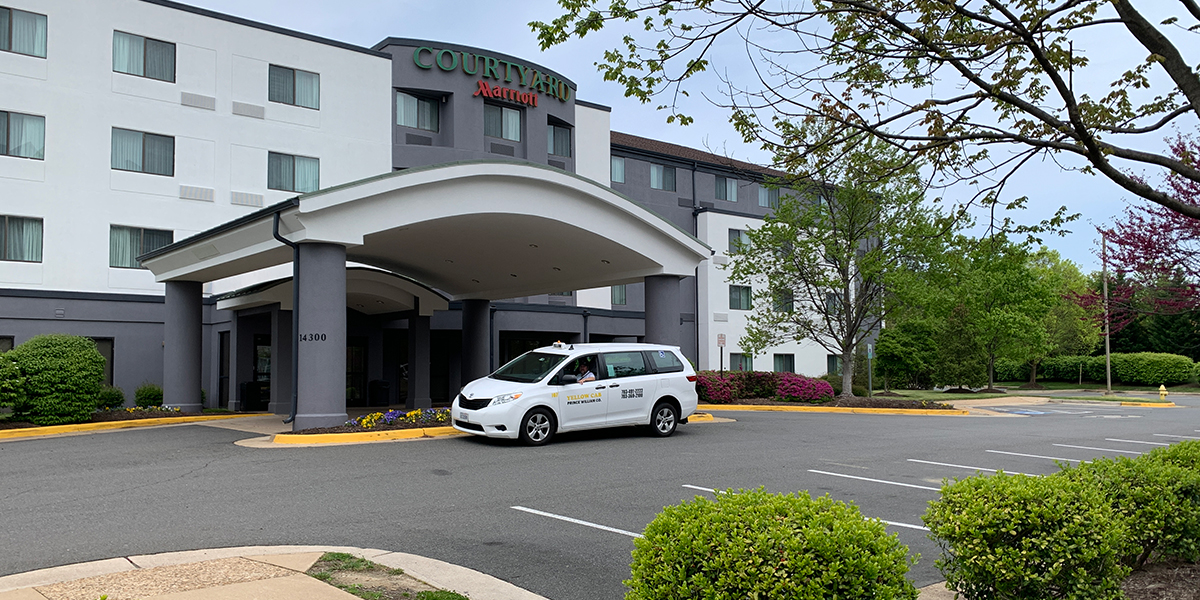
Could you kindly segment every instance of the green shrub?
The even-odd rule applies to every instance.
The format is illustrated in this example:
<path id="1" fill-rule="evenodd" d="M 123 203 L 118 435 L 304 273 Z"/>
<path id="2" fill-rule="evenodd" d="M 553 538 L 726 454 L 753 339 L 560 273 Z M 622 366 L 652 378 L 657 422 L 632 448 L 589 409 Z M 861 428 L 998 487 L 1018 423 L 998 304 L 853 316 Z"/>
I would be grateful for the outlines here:
<path id="1" fill-rule="evenodd" d="M 835 374 L 826 374 L 820 378 L 827 381 L 833 389 L 835 396 L 842 394 L 842 376 Z M 867 390 L 865 385 L 860 386 L 856 381 L 852 386 L 852 391 L 855 396 L 862 397 L 867 397 Z"/>
<path id="2" fill-rule="evenodd" d="M 1190 440 L 1173 444 L 1169 447 L 1157 448 L 1148 455 L 1156 460 L 1167 462 L 1193 471 L 1200 472 L 1200 441 Z"/>
<path id="3" fill-rule="evenodd" d="M 11 407 L 15 405 L 18 399 L 23 393 L 23 386 L 24 378 L 16 365 L 6 353 L 0 353 L 0 407 Z"/>
<path id="4" fill-rule="evenodd" d="M 119 408 L 123 407 L 126 399 L 125 394 L 121 388 L 113 386 L 103 386 L 97 396 L 96 407 L 99 410 L 106 410 Z"/>
<path id="5" fill-rule="evenodd" d="M 89 338 L 59 334 L 38 335 L 6 353 L 23 375 L 22 393 L 17 398 L 14 405 L 14 418 L 40 425 L 52 425 L 78 423 L 90 420 L 103 378 L 105 361 L 96 349 L 95 343 Z"/>
<path id="6" fill-rule="evenodd" d="M 742 398 L 772 398 L 776 395 L 777 373 L 766 371 L 734 371 L 727 374 L 734 379 L 735 386 L 740 392 Z"/>
<path id="7" fill-rule="evenodd" d="M 1057 476 L 1084 481 L 1100 487 L 1116 512 L 1124 518 L 1128 531 L 1130 544 L 1123 562 L 1134 567 L 1142 567 L 1147 561 L 1171 558 L 1192 562 L 1200 558 L 1200 473 L 1159 458 L 1152 454 L 1133 459 L 1121 457 L 1115 460 L 1100 458 L 1073 468 L 1066 468 Z"/>
<path id="8" fill-rule="evenodd" d="M 713 501 L 703 497 L 666 508 L 646 528 L 644 538 L 636 539 L 626 600 L 732 600 L 778 598 L 809 600 L 831 598 L 916 599 L 917 591 L 905 577 L 910 565 L 907 548 L 893 535 L 886 534 L 884 523 L 864 518 L 856 507 L 824 497 L 810 498 L 807 493 L 779 495 L 760 490 L 720 493 Z"/>
<path id="9" fill-rule="evenodd" d="M 1185 356 L 1171 354 L 1142 352 L 1144 353 L 1112 354 L 1112 370 L 1113 378 L 1127 384 L 1153 386 L 1183 384 L 1190 379 L 1194 365 L 1191 359 Z"/>
<path id="10" fill-rule="evenodd" d="M 1014 381 L 1025 382 L 1029 381 L 1030 367 L 1028 363 L 1004 358 L 1000 358 L 995 361 L 994 368 L 994 376 L 996 381 L 1005 381 L 1012 382 Z M 1042 375 L 1040 365 L 1039 367 L 1039 375 Z"/>
<path id="11" fill-rule="evenodd" d="M 1104 356 L 1055 356 L 1046 358 L 1039 366 L 1039 374 L 1042 379 L 1052 381 L 1079 382 L 1081 368 L 1083 381 L 1101 382 L 1106 380 Z"/>
<path id="12" fill-rule="evenodd" d="M 1000 473 L 993 476 L 976 476 L 944 485 L 940 499 L 931 503 L 923 519 L 944 553 L 937 563 L 950 588 L 968 600 L 994 599 L 1023 600 L 1117 600 L 1123 598 L 1120 585 L 1130 569 L 1120 562 L 1126 547 L 1126 530 L 1123 520 L 1115 518 L 1112 508 L 1100 488 L 1083 481 L 1062 477 L 1011 476 Z"/>
<path id="13" fill-rule="evenodd" d="M 153 383 L 147 382 L 139 386 L 135 391 L 135 404 L 139 407 L 163 406 L 163 389 L 158 385 Z"/>

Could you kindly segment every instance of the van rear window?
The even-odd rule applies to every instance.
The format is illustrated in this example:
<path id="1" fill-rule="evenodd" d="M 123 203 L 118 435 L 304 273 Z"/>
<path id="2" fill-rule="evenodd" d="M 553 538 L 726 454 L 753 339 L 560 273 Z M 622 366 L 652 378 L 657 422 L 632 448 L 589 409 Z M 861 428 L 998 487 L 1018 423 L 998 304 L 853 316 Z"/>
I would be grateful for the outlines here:
<path id="1" fill-rule="evenodd" d="M 657 372 L 661 373 L 676 372 L 680 372 L 684 370 L 683 364 L 673 352 L 664 350 L 653 350 L 648 352 Z"/>

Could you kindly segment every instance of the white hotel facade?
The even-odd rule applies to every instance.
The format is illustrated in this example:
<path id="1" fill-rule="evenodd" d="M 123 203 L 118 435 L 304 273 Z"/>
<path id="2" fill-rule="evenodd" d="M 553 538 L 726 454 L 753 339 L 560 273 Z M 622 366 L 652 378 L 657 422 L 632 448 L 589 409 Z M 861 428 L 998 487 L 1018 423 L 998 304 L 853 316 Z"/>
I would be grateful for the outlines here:
<path id="1" fill-rule="evenodd" d="M 61 332 L 93 337 L 108 361 L 108 380 L 129 396 L 140 383 L 164 381 L 164 278 L 139 264 L 136 257 L 264 215 L 302 194 L 391 173 L 458 163 L 530 163 L 597 182 L 711 248 L 694 272 L 680 278 L 677 342 L 700 369 L 716 368 L 722 359 L 715 338 L 725 334 L 724 365 L 820 375 L 828 368 L 826 352 L 814 344 L 786 344 L 751 358 L 737 348 L 749 308 L 721 269 L 736 231 L 756 227 L 775 199 L 762 181 L 767 170 L 683 147 L 609 131 L 609 108 L 578 100 L 571 80 L 530 62 L 484 49 L 391 37 L 371 50 L 162 0 L 0 0 L 0 351 L 40 333 Z M 445 292 L 427 269 L 366 267 L 351 259 L 347 298 L 347 404 L 419 406 L 448 401 L 464 381 L 461 308 L 470 294 Z M 208 405 L 287 412 L 289 389 L 279 378 L 290 360 L 290 263 L 204 282 L 201 383 Z M 568 291 L 525 286 L 521 296 L 488 298 L 488 366 L 493 368 L 526 349 L 554 341 L 632 341 L 646 338 L 644 285 L 638 278 L 626 282 Z M 484 99 L 481 81 L 515 90 L 504 98 Z M 407 253 L 438 253 L 437 239 Z M 505 254 L 505 247 L 475 247 L 475 254 Z"/>

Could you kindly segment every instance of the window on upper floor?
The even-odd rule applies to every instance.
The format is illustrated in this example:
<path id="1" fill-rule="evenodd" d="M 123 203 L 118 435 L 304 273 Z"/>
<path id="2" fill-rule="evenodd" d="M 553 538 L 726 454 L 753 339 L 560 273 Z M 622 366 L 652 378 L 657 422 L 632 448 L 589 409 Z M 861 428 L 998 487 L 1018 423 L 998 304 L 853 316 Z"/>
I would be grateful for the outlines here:
<path id="1" fill-rule="evenodd" d="M 778 188 L 770 188 L 760 184 L 758 191 L 758 203 L 760 207 L 773 208 L 778 208 L 780 194 Z"/>
<path id="2" fill-rule="evenodd" d="M 732 310 L 752 310 L 752 289 L 750 286 L 730 285 L 729 290 L 730 301 L 729 308 Z"/>
<path id="3" fill-rule="evenodd" d="M 668 191 L 676 191 L 676 168 L 667 166 L 652 164 L 650 168 L 651 182 L 651 188 L 654 189 Z"/>
<path id="4" fill-rule="evenodd" d="M 116 128 L 112 128 L 112 136 L 111 169 L 169 176 L 174 176 L 174 137 Z"/>
<path id="5" fill-rule="evenodd" d="M 274 65 L 269 65 L 269 101 L 320 110 L 320 74 Z"/>
<path id="6" fill-rule="evenodd" d="M 156 40 L 114 30 L 113 45 L 113 71 L 168 82 L 175 82 L 176 47 L 173 43 Z"/>
<path id="7" fill-rule="evenodd" d="M 0 155 L 35 159 L 40 160 L 44 159 L 45 143 L 45 117 L 11 112 L 0 111 Z"/>
<path id="8" fill-rule="evenodd" d="M 396 91 L 396 124 L 403 126 L 420 129 L 432 132 L 438 132 L 440 123 L 439 108 L 439 100 L 419 97 L 404 92 Z"/>
<path id="9" fill-rule="evenodd" d="M 47 38 L 47 16 L 39 14 L 4 7 L 0 7 L 0 50 L 42 58 L 46 58 Z"/>
<path id="10" fill-rule="evenodd" d="M 548 147 L 550 155 L 565 157 L 571 157 L 571 130 L 570 128 L 552 124 L 548 126 Z"/>
<path id="11" fill-rule="evenodd" d="M 774 294 L 774 311 L 779 312 L 790 313 L 794 312 L 794 293 L 790 290 L 777 290 Z"/>
<path id="12" fill-rule="evenodd" d="M 110 225 L 110 267 L 123 268 L 143 268 L 136 257 L 173 243 L 173 231 L 148 229 L 144 228 Z"/>
<path id="13" fill-rule="evenodd" d="M 613 183 L 625 183 L 625 159 L 622 157 L 611 157 L 610 172 L 610 178 Z"/>
<path id="14" fill-rule="evenodd" d="M 8 216 L 0 215 L 0 260 L 24 262 L 42 262 L 43 223 L 42 219 L 36 218 Z"/>
<path id="15" fill-rule="evenodd" d="M 620 284 L 611 286 L 611 304 L 615 306 L 623 306 L 627 304 L 627 289 L 626 284 Z"/>
<path id="16" fill-rule="evenodd" d="M 518 109 L 491 104 L 485 104 L 484 121 L 485 136 L 499 138 L 517 142 L 521 142 L 522 118 L 522 112 Z"/>
<path id="17" fill-rule="evenodd" d="M 736 179 L 719 176 L 716 178 L 715 199 L 733 202 L 737 202 L 738 198 L 738 182 Z"/>
<path id="18" fill-rule="evenodd" d="M 731 255 L 739 253 L 742 247 L 746 246 L 751 242 L 746 231 L 738 229 L 728 229 L 728 254 Z"/>
<path id="19" fill-rule="evenodd" d="M 267 185 L 268 189 L 305 193 L 319 190 L 319 159 L 269 152 L 268 157 L 268 168 Z"/>
<path id="20" fill-rule="evenodd" d="M 795 373 L 795 359 L 794 354 L 774 354 L 774 372 L 782 372 Z"/>

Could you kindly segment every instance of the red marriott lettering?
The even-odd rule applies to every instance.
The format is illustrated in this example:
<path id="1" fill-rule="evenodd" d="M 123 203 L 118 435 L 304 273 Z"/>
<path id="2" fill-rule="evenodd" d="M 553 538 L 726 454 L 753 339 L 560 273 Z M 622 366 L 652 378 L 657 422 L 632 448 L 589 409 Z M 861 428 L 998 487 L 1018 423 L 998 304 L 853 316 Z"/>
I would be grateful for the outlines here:
<path id="1" fill-rule="evenodd" d="M 537 107 L 538 94 L 530 92 L 521 92 L 517 90 L 496 86 L 492 86 L 483 80 L 479 80 L 477 89 L 473 97 L 481 95 L 488 98 L 497 98 L 528 105 L 533 107 Z"/>

